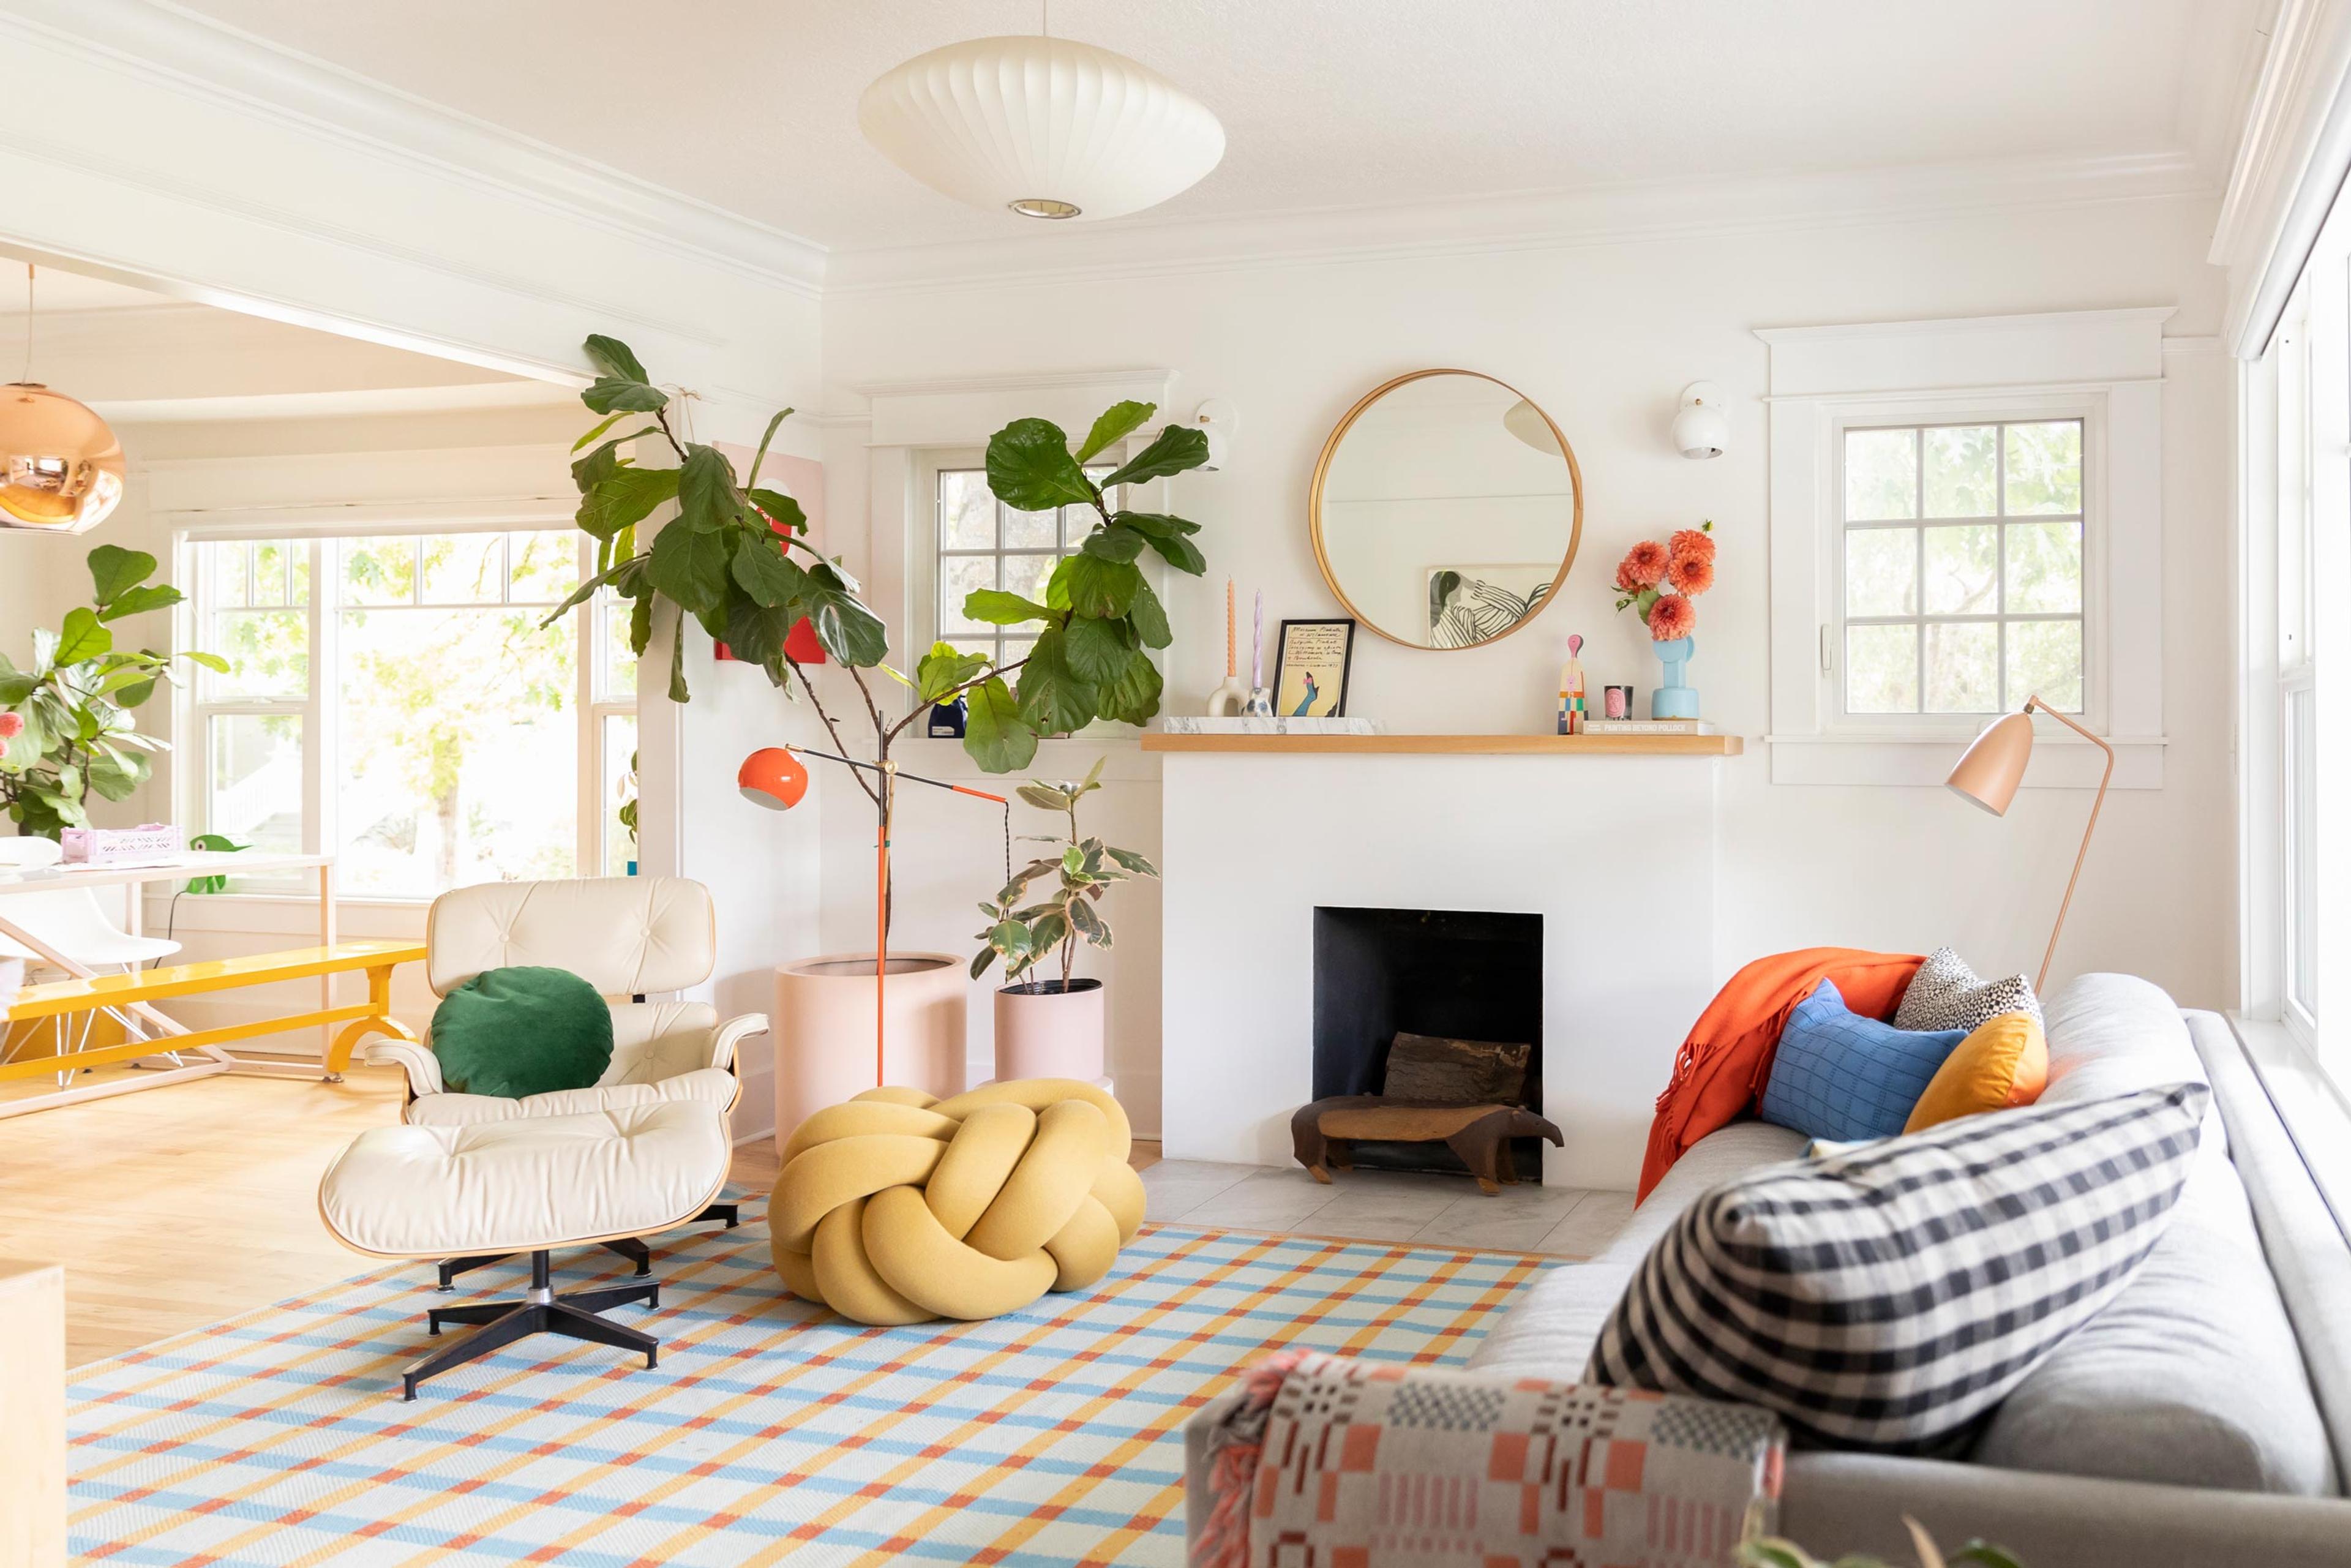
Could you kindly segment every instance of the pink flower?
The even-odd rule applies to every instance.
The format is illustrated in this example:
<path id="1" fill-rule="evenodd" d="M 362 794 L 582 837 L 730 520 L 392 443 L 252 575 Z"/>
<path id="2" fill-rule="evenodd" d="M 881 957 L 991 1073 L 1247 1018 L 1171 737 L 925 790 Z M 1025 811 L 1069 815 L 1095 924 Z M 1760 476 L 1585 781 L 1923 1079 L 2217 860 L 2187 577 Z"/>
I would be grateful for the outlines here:
<path id="1" fill-rule="evenodd" d="M 1673 559 L 1678 561 L 1687 559 L 1699 559 L 1710 564 L 1716 558 L 1716 541 L 1710 534 L 1698 529 L 1681 529 L 1670 535 L 1667 547 Z"/>
<path id="2" fill-rule="evenodd" d="M 1684 595 L 1694 596 L 1707 591 L 1715 582 L 1715 568 L 1709 559 L 1694 555 L 1676 555 L 1668 567 L 1667 577 L 1672 588 Z"/>
<path id="3" fill-rule="evenodd" d="M 0 740 L 11 739 L 21 734 L 26 727 L 26 722 L 21 714 L 14 712 L 0 712 Z"/>
<path id="4" fill-rule="evenodd" d="M 1660 642 L 1670 641 L 1689 635 L 1695 627 L 1695 609 L 1687 598 L 1676 593 L 1662 593 L 1650 609 L 1647 624 L 1653 640 Z"/>
<path id="5" fill-rule="evenodd" d="M 1632 590 L 1655 585 L 1664 577 L 1669 564 L 1669 555 L 1666 547 L 1653 540 L 1643 540 L 1631 547 L 1617 569 L 1617 585 L 1623 589 Z"/>

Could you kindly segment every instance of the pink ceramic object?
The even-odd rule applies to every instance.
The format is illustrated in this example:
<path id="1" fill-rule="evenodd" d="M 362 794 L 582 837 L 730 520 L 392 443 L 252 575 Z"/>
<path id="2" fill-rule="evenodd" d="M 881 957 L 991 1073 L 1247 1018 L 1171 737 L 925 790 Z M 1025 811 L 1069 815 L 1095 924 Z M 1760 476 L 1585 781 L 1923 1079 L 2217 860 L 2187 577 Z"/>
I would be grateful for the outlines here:
<path id="1" fill-rule="evenodd" d="M 778 1147 L 809 1114 L 873 1088 L 874 988 L 872 955 L 831 955 L 778 967 L 774 1011 L 776 1135 Z M 967 984 L 963 958 L 946 953 L 891 952 L 887 979 L 887 1031 L 883 1052 L 887 1084 L 917 1088 L 943 1099 L 964 1091 Z"/>
<path id="2" fill-rule="evenodd" d="M 998 1080 L 1057 1077 L 1093 1082 L 1104 1072 L 1104 989 L 1100 980 L 1079 978 L 1070 992 L 1030 992 L 1016 988 L 999 988 L 995 993 L 994 1011 L 996 1074 Z"/>

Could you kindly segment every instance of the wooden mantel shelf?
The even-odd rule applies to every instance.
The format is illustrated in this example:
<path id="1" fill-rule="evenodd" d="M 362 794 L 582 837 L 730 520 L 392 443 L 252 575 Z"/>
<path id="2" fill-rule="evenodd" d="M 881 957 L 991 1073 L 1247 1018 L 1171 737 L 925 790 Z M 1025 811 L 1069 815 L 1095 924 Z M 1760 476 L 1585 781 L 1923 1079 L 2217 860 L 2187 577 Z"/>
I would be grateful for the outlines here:
<path id="1" fill-rule="evenodd" d="M 1377 755 L 1558 755 L 1736 756 L 1743 753 L 1743 737 L 1731 735 L 1625 734 L 1561 736 L 1556 735 L 1249 734 L 1171 734 L 1150 732 L 1140 737 L 1141 749 L 1147 752 L 1192 752 Z"/>

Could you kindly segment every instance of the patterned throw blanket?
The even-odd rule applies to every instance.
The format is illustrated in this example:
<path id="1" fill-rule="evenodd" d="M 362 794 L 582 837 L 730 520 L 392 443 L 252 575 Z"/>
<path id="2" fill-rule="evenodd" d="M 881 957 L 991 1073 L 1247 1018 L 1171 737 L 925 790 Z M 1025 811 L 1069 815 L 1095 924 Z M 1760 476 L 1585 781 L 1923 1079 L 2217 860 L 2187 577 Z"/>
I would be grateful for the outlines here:
<path id="1" fill-rule="evenodd" d="M 1272 1356 L 1248 1374 L 1241 1396 L 1208 1440 L 1213 1511 L 1193 1541 L 1192 1568 L 1275 1568 L 1275 1564 L 1373 1563 L 1383 1568 L 1485 1568 L 1573 1563 L 1620 1568 L 1720 1568 L 1745 1535 L 1770 1533 L 1779 1492 L 1785 1438 L 1776 1416 L 1754 1407 L 1626 1390 L 1363 1362 L 1294 1350 Z"/>

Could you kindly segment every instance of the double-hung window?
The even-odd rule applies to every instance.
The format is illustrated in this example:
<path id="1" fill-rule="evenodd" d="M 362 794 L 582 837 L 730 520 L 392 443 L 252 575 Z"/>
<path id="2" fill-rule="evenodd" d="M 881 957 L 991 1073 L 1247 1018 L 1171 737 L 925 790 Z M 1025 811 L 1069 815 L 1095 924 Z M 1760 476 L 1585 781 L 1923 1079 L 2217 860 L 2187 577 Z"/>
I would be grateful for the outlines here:
<path id="1" fill-rule="evenodd" d="M 2084 418 L 1846 425 L 1840 432 L 1842 538 L 1838 559 L 1843 631 L 1841 707 L 1847 716 L 1983 715 L 2013 710 L 2036 693 L 2061 711 L 2083 712 L 2089 689 Z"/>
<path id="2" fill-rule="evenodd" d="M 634 852 L 619 809 L 633 796 L 634 674 L 622 616 L 600 601 L 541 625 L 581 580 L 590 544 L 568 528 L 303 538 L 193 537 L 187 545 L 195 643 L 229 661 L 229 672 L 202 676 L 191 709 L 189 803 L 203 830 L 269 850 L 333 852 L 342 891 L 358 897 L 417 900 L 478 881 L 621 873 Z"/>
<path id="3" fill-rule="evenodd" d="M 929 600 L 934 637 L 1006 664 L 1022 659 L 1039 627 L 1035 622 L 999 627 L 967 619 L 963 612 L 968 594 L 977 590 L 998 588 L 1042 604 L 1051 575 L 1062 559 L 1076 551 L 1101 519 L 1091 506 L 1077 504 L 1037 513 L 1020 512 L 998 500 L 988 487 L 986 472 L 976 455 L 945 457 L 925 470 L 935 516 Z M 1108 464 L 1087 466 L 1087 475 L 1098 485 L 1114 467 Z"/>

